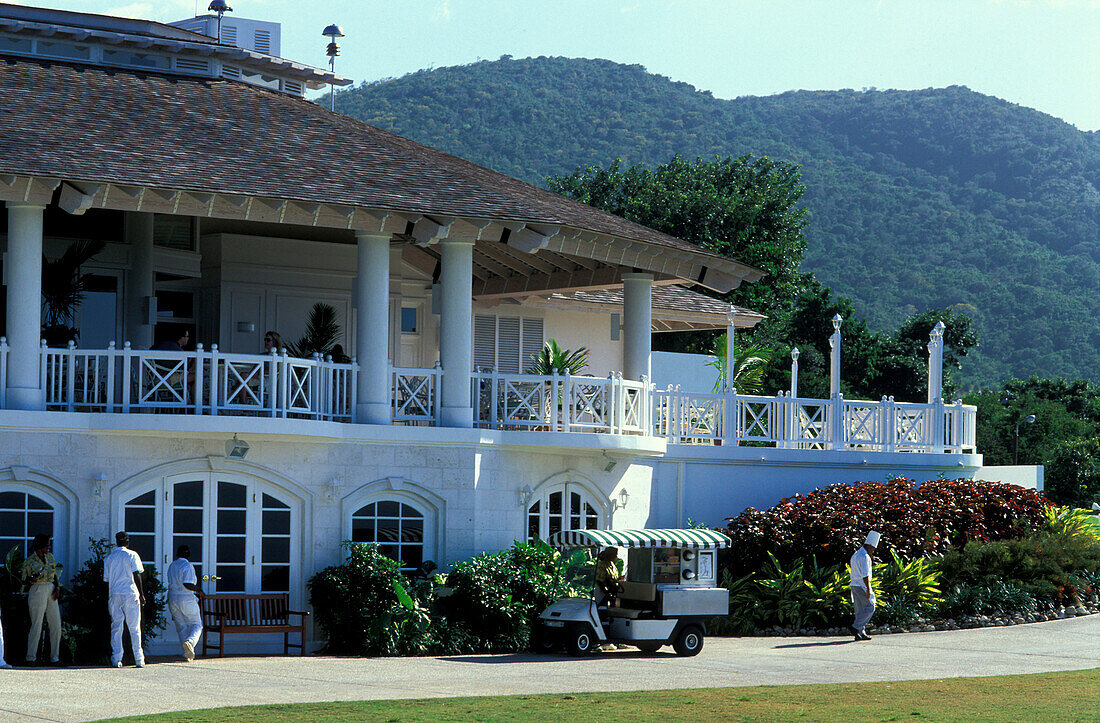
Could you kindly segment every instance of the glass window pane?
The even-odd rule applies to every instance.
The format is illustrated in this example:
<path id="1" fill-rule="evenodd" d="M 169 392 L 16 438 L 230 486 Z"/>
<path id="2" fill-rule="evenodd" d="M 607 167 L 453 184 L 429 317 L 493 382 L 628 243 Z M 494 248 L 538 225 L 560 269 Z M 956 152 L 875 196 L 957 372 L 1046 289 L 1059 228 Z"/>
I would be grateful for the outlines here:
<path id="1" fill-rule="evenodd" d="M 563 493 L 559 492 L 555 492 L 549 495 L 549 503 L 548 507 L 550 514 L 560 515 L 562 512 L 562 501 Z"/>
<path id="2" fill-rule="evenodd" d="M 560 517 L 550 517 L 548 521 L 548 528 L 547 532 L 548 536 L 556 533 L 561 531 L 561 527 L 562 523 Z"/>
<path id="3" fill-rule="evenodd" d="M 129 505 L 134 505 L 151 506 L 155 505 L 155 491 L 150 491 L 132 499 L 125 504 Z"/>
<path id="4" fill-rule="evenodd" d="M 352 526 L 352 540 L 355 542 L 375 542 L 375 523 L 373 519 L 353 519 Z"/>
<path id="5" fill-rule="evenodd" d="M 217 514 L 217 534 L 245 534 L 246 514 L 244 510 L 219 510 Z"/>
<path id="6" fill-rule="evenodd" d="M 289 510 L 264 510 L 262 517 L 262 534 L 290 534 L 290 514 Z"/>
<path id="7" fill-rule="evenodd" d="M 200 507 L 204 504 L 203 495 L 203 482 L 201 480 L 178 483 L 174 485 L 174 505 L 178 507 Z"/>
<path id="8" fill-rule="evenodd" d="M 398 545 L 389 544 L 383 544 L 379 546 L 380 554 L 392 560 L 397 560 L 400 558 Z"/>
<path id="9" fill-rule="evenodd" d="M 45 501 L 33 495 L 27 494 L 27 508 L 33 510 L 52 510 L 52 506 Z"/>
<path id="10" fill-rule="evenodd" d="M 152 564 L 155 557 L 155 536 L 151 534 L 136 534 L 130 533 L 130 549 L 136 552 L 144 563 Z"/>
<path id="11" fill-rule="evenodd" d="M 353 514 L 356 516 L 374 516 L 375 514 L 376 507 L 374 503 L 371 503 L 361 508 Z"/>
<path id="12" fill-rule="evenodd" d="M 176 533 L 192 533 L 201 534 L 203 530 L 203 509 L 175 509 L 173 512 L 173 531 Z"/>
<path id="13" fill-rule="evenodd" d="M 27 516 L 27 537 L 30 538 L 38 534 L 44 534 L 52 537 L 53 533 L 53 512 L 29 512 Z"/>
<path id="14" fill-rule="evenodd" d="M 244 592 L 245 586 L 245 570 L 244 566 L 229 565 L 218 565 L 216 574 L 220 579 L 216 582 L 218 592 Z"/>
<path id="15" fill-rule="evenodd" d="M 262 496 L 262 507 L 265 509 L 281 509 L 290 510 L 289 506 L 276 498 L 265 493 Z"/>
<path id="16" fill-rule="evenodd" d="M 401 516 L 408 518 L 421 518 L 424 516 L 418 510 L 410 505 L 402 504 L 401 507 Z"/>
<path id="17" fill-rule="evenodd" d="M 392 520 L 380 519 L 377 523 L 377 538 L 379 542 L 398 542 L 398 528 L 399 524 L 398 520 Z"/>
<path id="18" fill-rule="evenodd" d="M 203 537 L 195 535 L 174 535 L 173 540 L 172 555 L 175 555 L 180 545 L 186 545 L 190 547 L 190 556 L 188 559 L 197 566 L 202 561 L 203 543 Z"/>
<path id="19" fill-rule="evenodd" d="M 24 510 L 26 494 L 17 492 L 2 492 L 0 495 L 0 509 L 15 510 Z"/>
<path id="20" fill-rule="evenodd" d="M 6 511 L 0 513 L 0 529 L 5 535 L 9 535 L 20 538 L 26 537 L 24 525 L 25 518 L 23 512 L 12 512 Z"/>
<path id="21" fill-rule="evenodd" d="M 124 522 L 124 527 L 126 531 L 132 535 L 135 533 L 154 532 L 155 528 L 155 510 L 151 508 L 134 508 L 128 507 L 125 509 Z"/>
<path id="22" fill-rule="evenodd" d="M 261 592 L 285 592 L 289 591 L 289 567 L 284 565 L 278 566 L 262 565 Z"/>
<path id="23" fill-rule="evenodd" d="M 220 481 L 218 483 L 218 493 L 217 506 L 220 508 L 245 508 L 247 499 L 246 488 L 244 485 Z"/>
<path id="24" fill-rule="evenodd" d="M 401 547 L 401 560 L 405 563 L 404 567 L 417 568 L 423 563 L 423 547 L 419 545 L 406 545 Z"/>
<path id="25" fill-rule="evenodd" d="M 399 503 L 395 501 L 383 501 L 378 503 L 378 517 L 397 517 L 399 514 Z"/>
<path id="26" fill-rule="evenodd" d="M 402 543 L 423 543 L 423 520 L 403 520 L 401 531 Z"/>
<path id="27" fill-rule="evenodd" d="M 274 537 L 264 537 L 262 541 L 261 559 L 263 563 L 278 563 L 289 562 L 290 558 L 290 542 L 289 538 Z"/>
<path id="28" fill-rule="evenodd" d="M 417 333 L 417 309 L 414 307 L 402 307 L 401 312 L 401 329 L 402 333 Z"/>
<path id="29" fill-rule="evenodd" d="M 528 516 L 528 540 L 532 541 L 541 537 L 540 532 L 540 522 L 538 514 L 533 514 Z"/>
<path id="30" fill-rule="evenodd" d="M 570 514 L 578 515 L 580 512 L 582 504 L 580 494 L 573 492 L 570 496 Z"/>
<path id="31" fill-rule="evenodd" d="M 235 562 L 245 563 L 245 537 L 219 537 L 217 541 L 217 559 L 218 563 Z"/>

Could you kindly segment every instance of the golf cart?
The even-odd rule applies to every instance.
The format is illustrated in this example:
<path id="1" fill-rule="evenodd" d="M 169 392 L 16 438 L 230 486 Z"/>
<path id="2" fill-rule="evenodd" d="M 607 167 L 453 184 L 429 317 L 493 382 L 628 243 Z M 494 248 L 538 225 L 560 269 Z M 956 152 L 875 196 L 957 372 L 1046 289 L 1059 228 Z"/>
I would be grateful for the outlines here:
<path id="1" fill-rule="evenodd" d="M 570 654 L 578 656 L 589 652 L 600 643 L 620 643 L 635 646 L 646 652 L 655 652 L 664 645 L 671 645 L 680 656 L 694 656 L 702 649 L 707 618 L 728 613 L 728 590 L 717 585 L 717 550 L 729 546 L 729 539 L 720 533 L 701 529 L 643 529 L 639 530 L 570 530 L 552 534 L 547 542 L 558 549 L 624 547 L 627 551 L 625 575 L 616 599 L 606 600 L 594 587 L 591 596 L 560 599 L 540 613 L 534 636 L 534 649 L 539 652 L 550 652 L 562 644 Z"/>

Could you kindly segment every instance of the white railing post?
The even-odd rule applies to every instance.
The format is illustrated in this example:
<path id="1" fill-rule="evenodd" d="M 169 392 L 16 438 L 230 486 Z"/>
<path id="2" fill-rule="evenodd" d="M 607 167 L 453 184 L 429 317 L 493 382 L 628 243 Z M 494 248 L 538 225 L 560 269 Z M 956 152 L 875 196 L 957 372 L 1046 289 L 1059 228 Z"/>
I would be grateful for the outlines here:
<path id="1" fill-rule="evenodd" d="M 791 361 L 791 378 L 790 395 L 793 399 L 798 397 L 798 386 L 799 366 L 798 362 L 800 354 L 799 348 L 795 347 L 790 351 Z"/>
<path id="2" fill-rule="evenodd" d="M 132 357 L 131 341 L 125 341 L 122 356 L 122 364 L 123 364 L 121 381 L 122 389 L 122 411 L 128 414 L 131 410 L 131 391 L 133 387 L 131 355 Z"/>
<path id="3" fill-rule="evenodd" d="M 845 407 L 843 395 L 838 392 L 832 399 L 832 410 L 833 416 L 831 449 L 837 450 L 845 448 L 844 431 L 848 422 L 845 417 Z"/>
<path id="4" fill-rule="evenodd" d="M 6 335 L 0 338 L 0 409 L 6 409 L 7 387 L 7 377 L 8 345 Z"/>
<path id="5" fill-rule="evenodd" d="M 209 407 L 211 416 L 218 416 L 220 406 L 224 403 L 228 403 L 228 399 L 222 399 L 222 395 L 228 393 L 228 375 L 222 368 L 222 363 L 220 359 L 220 352 L 218 344 L 214 343 L 211 347 L 210 354 L 210 403 Z M 262 368 L 261 366 L 260 380 L 262 386 Z"/>
<path id="6" fill-rule="evenodd" d="M 883 439 L 883 449 L 887 452 L 894 452 L 897 439 L 897 411 L 894 397 L 888 397 L 884 395 L 881 402 L 883 409 L 882 415 L 883 419 L 883 427 L 882 431 Z"/>
<path id="7" fill-rule="evenodd" d="M 723 440 L 723 444 L 729 444 L 733 446 L 738 446 L 741 440 L 741 436 L 739 426 L 740 412 L 736 387 L 731 387 L 726 391 L 724 403 L 724 418 L 721 423 L 725 426 L 717 436 Z"/>
<path id="8" fill-rule="evenodd" d="M 65 389 L 66 403 L 65 407 L 68 412 L 74 411 L 75 382 L 76 363 L 75 365 L 75 344 L 73 340 L 69 340 L 61 358 L 64 360 L 63 366 L 65 374 Z M 45 385 L 43 389 L 45 392 Z"/>
<path id="9" fill-rule="evenodd" d="M 195 347 L 194 356 L 194 375 L 193 394 L 194 414 L 199 415 L 203 414 L 204 366 L 203 358 L 204 354 L 202 343 L 197 343 Z M 184 372 L 184 386 L 186 389 L 186 363 L 185 361 Z"/>
<path id="10" fill-rule="evenodd" d="M 115 408 L 115 396 L 116 388 L 115 384 L 116 370 L 116 342 L 113 340 L 108 343 L 106 357 L 107 361 L 106 374 L 105 408 L 108 413 L 113 413 Z"/>
<path id="11" fill-rule="evenodd" d="M 273 347 L 271 351 L 269 360 L 270 366 L 269 372 L 270 378 L 269 380 L 270 384 L 269 405 L 268 409 L 271 417 L 275 417 L 278 415 L 279 399 L 278 401 L 280 387 L 279 380 L 279 363 L 278 350 Z"/>
<path id="12" fill-rule="evenodd" d="M 840 394 L 841 372 L 841 327 L 844 319 L 837 313 L 832 319 L 832 323 L 834 330 L 834 334 L 829 337 L 830 355 L 830 397 L 835 398 Z"/>
<path id="13" fill-rule="evenodd" d="M 349 419 L 352 423 L 359 423 L 358 410 L 358 399 L 357 395 L 358 389 L 358 381 L 359 367 L 356 355 L 351 358 L 351 371 L 348 378 L 349 386 L 346 393 L 349 398 L 349 405 L 348 409 Z"/>
<path id="14" fill-rule="evenodd" d="M 564 375 L 563 386 L 564 391 L 563 396 L 563 412 L 562 431 L 573 431 L 572 427 L 574 422 L 573 415 L 573 383 L 570 372 L 567 369 Z"/>
<path id="15" fill-rule="evenodd" d="M 953 448 L 956 453 L 962 453 L 964 444 L 963 433 L 964 410 L 962 399 L 956 399 L 953 420 Z"/>

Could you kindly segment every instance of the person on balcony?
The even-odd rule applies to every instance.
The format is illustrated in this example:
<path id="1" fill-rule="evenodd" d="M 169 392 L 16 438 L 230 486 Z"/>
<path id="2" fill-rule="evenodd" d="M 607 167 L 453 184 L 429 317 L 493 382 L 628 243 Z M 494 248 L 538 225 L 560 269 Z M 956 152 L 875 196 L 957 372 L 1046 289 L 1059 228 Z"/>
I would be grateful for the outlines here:
<path id="1" fill-rule="evenodd" d="M 58 602 L 60 587 L 58 579 L 58 571 L 61 567 L 56 561 L 52 553 L 52 544 L 48 535 L 38 534 L 32 541 L 32 553 L 25 561 L 22 568 L 22 575 L 24 583 L 29 585 L 28 604 L 31 625 L 28 637 L 26 659 L 29 664 L 33 664 L 36 660 L 42 633 L 43 620 L 48 624 L 50 639 L 50 665 L 60 665 L 59 653 L 61 636 L 61 620 Z"/>
<path id="2" fill-rule="evenodd" d="M 263 352 L 269 355 L 272 351 L 281 352 L 285 349 L 285 344 L 281 336 L 278 332 L 272 330 L 265 333 L 263 341 L 264 348 Z"/>
<path id="3" fill-rule="evenodd" d="M 194 660 L 196 647 L 203 629 L 198 599 L 202 594 L 194 566 L 189 560 L 191 551 L 188 545 L 181 545 L 177 550 L 177 559 L 170 564 L 166 574 L 169 610 L 173 618 L 185 659 L 190 662 Z"/>
<path id="4" fill-rule="evenodd" d="M 170 335 L 162 339 L 150 348 L 154 351 L 173 351 L 178 352 L 186 350 L 190 343 L 190 333 L 188 328 L 184 327 L 178 333 Z"/>
<path id="5" fill-rule="evenodd" d="M 121 669 L 123 655 L 122 638 L 123 626 L 128 627 L 136 667 L 144 667 L 145 663 L 140 630 L 141 608 L 145 601 L 141 575 L 144 571 L 139 555 L 128 547 L 130 541 L 127 532 L 121 531 L 116 534 L 116 549 L 104 558 L 104 579 L 108 584 L 108 606 L 111 619 L 111 666 Z"/>
<path id="6" fill-rule="evenodd" d="M 880 532 L 870 530 L 862 547 L 853 554 L 850 561 L 850 589 L 854 610 L 854 620 L 849 629 L 855 637 L 855 641 L 869 640 L 871 636 L 866 633 L 865 629 L 876 609 L 876 601 L 871 582 L 873 571 L 872 555 L 880 540 Z"/>

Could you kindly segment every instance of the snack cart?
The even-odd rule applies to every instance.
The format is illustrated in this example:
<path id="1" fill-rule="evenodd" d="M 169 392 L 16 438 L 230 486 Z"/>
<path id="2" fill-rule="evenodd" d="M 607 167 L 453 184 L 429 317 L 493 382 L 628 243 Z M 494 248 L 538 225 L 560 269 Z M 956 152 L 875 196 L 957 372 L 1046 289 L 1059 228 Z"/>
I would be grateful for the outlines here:
<path id="1" fill-rule="evenodd" d="M 535 634 L 535 650 L 548 652 L 563 644 L 570 654 L 582 656 L 603 642 L 628 644 L 653 653 L 664 645 L 671 645 L 680 656 L 694 656 L 702 649 L 706 619 L 728 613 L 728 590 L 717 585 L 717 550 L 730 546 L 728 537 L 718 532 L 702 529 L 641 529 L 637 530 L 575 530 L 558 532 L 550 536 L 548 543 L 559 548 L 621 548 L 627 550 L 625 574 L 617 599 L 608 604 L 594 590 L 590 597 L 566 598 L 553 603 L 540 614 Z"/>

